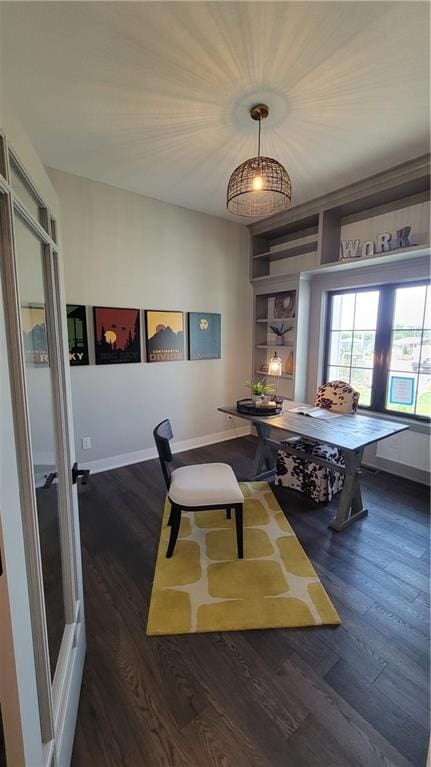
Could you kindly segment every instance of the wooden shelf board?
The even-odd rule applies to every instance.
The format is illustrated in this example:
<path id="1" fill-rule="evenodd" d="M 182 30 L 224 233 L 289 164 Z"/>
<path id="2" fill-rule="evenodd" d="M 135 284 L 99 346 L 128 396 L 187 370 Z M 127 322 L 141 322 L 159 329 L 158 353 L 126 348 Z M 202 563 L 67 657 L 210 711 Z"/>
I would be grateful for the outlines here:
<path id="1" fill-rule="evenodd" d="M 288 343 L 281 346 L 281 345 L 274 344 L 270 345 L 256 344 L 256 349 L 274 349 L 293 348 L 295 343 L 291 342 L 293 343 Z"/>
<path id="2" fill-rule="evenodd" d="M 384 253 L 378 253 L 371 256 L 347 259 L 330 262 L 322 263 L 318 266 L 308 270 L 304 270 L 304 272 L 321 272 L 341 270 L 352 267 L 356 268 L 362 265 L 378 265 L 404 260 L 406 256 L 421 256 L 430 254 L 431 245 L 416 245 Z"/>
<path id="3" fill-rule="evenodd" d="M 267 377 L 272 377 L 277 378 L 277 377 L 290 380 L 293 379 L 293 375 L 283 374 L 279 375 L 281 376 L 276 376 L 272 375 L 267 372 L 261 370 L 257 370 L 256 369 L 255 374 L 263 375 Z"/>
<path id="4" fill-rule="evenodd" d="M 263 259 L 267 261 L 272 262 L 295 256 L 302 255 L 306 253 L 310 253 L 317 252 L 318 242 L 318 234 L 312 234 L 275 246 L 268 251 L 253 256 L 253 260 Z"/>
<path id="5" fill-rule="evenodd" d="M 295 323 L 296 321 L 296 317 L 292 318 L 262 318 L 256 319 L 256 322 L 259 323 L 280 322 L 287 322 Z"/>
<path id="6" fill-rule="evenodd" d="M 251 278 L 251 283 L 267 282 L 272 281 L 279 280 L 286 276 L 290 280 L 299 280 L 302 273 L 300 272 L 294 272 L 296 273 L 289 274 L 289 273 L 277 275 L 265 275 L 257 277 Z M 277 292 L 285 292 L 279 289 L 272 293 L 268 293 L 268 295 L 272 295 Z"/>

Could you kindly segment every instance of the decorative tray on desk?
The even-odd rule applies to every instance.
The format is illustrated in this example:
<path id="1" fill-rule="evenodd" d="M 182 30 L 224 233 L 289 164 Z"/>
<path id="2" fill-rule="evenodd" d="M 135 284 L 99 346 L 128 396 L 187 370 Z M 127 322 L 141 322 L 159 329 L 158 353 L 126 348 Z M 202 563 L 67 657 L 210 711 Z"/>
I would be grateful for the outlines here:
<path id="1" fill-rule="evenodd" d="M 250 399 L 242 399 L 237 401 L 237 412 L 249 415 L 266 416 L 279 415 L 282 411 L 282 403 L 272 402 L 268 404 L 259 404 Z"/>

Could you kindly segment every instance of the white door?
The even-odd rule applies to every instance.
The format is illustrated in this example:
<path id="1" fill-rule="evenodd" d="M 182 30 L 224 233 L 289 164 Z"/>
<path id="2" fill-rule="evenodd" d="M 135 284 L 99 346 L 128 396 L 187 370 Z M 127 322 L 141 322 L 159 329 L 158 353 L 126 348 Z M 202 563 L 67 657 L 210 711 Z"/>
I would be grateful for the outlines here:
<path id="1" fill-rule="evenodd" d="M 0 625 L 0 703 L 8 767 L 50 767 L 67 767 L 70 761 L 85 651 L 85 637 L 77 493 L 66 320 L 61 264 L 57 241 L 57 224 L 2 134 L 0 140 L 0 274 L 3 299 L 3 313 L 0 324 L 0 351 L 3 377 L 0 398 L 3 421 L 0 438 L 1 453 L 0 542 L 4 575 L 0 587 L 2 613 Z"/>

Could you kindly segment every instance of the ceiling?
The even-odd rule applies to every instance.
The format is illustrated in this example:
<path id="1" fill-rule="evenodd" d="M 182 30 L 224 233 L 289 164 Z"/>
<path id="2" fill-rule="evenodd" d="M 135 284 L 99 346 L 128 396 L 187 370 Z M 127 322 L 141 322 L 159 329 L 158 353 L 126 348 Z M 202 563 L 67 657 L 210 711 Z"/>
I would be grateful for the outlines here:
<path id="1" fill-rule="evenodd" d="M 225 191 L 230 172 L 256 151 L 256 125 L 248 115 L 249 107 L 260 100 L 270 105 L 271 115 L 262 127 L 262 152 L 282 161 L 292 178 L 294 205 L 423 153 L 428 150 L 429 4 L 422 2 L 2 2 L 6 90 L 46 165 L 210 214 L 236 219 L 225 210 Z"/>

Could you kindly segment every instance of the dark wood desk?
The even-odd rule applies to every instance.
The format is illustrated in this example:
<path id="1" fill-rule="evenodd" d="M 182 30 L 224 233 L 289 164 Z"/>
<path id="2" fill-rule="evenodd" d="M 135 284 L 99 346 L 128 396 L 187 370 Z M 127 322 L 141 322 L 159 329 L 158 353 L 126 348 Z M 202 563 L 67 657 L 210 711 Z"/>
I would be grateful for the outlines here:
<path id="1" fill-rule="evenodd" d="M 219 407 L 219 411 L 252 422 L 256 429 L 258 438 L 254 469 L 254 479 L 269 479 L 275 475 L 275 450 L 281 447 L 287 453 L 305 459 L 304 453 L 295 449 L 293 441 L 286 445 L 270 438 L 272 430 L 288 432 L 292 435 L 302 437 L 315 442 L 322 442 L 341 449 L 345 464 L 344 468 L 323 459 L 313 456 L 312 461 L 318 465 L 322 465 L 345 475 L 344 485 L 340 495 L 337 513 L 330 523 L 331 528 L 340 531 L 367 514 L 368 510 L 363 508 L 359 477 L 364 447 L 408 429 L 406 425 L 374 417 L 359 415 L 344 415 L 328 420 L 313 418 L 288 411 L 292 408 L 298 407 L 304 403 L 285 401 L 283 412 L 280 416 L 251 416 L 238 413 L 235 407 Z"/>

